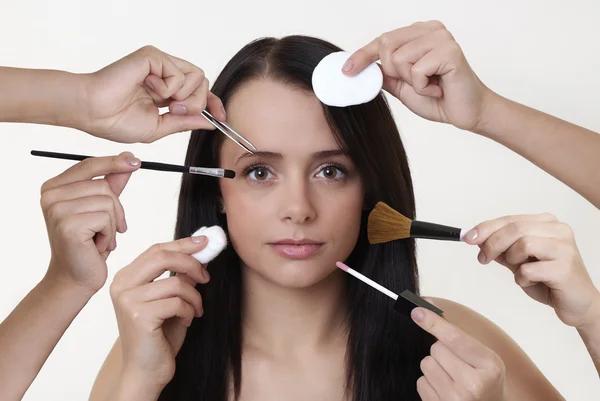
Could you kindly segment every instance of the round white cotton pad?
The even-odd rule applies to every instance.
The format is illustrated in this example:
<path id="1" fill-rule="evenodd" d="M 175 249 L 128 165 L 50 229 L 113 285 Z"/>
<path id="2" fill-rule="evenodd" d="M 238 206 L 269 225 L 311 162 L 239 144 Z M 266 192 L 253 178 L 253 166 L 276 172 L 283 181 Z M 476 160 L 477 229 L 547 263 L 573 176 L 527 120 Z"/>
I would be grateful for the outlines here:
<path id="1" fill-rule="evenodd" d="M 202 227 L 193 234 L 193 236 L 198 236 L 203 235 L 207 237 L 208 243 L 204 249 L 192 255 L 197 260 L 201 263 L 205 264 L 213 260 L 227 245 L 227 238 L 225 233 L 220 226 L 215 225 L 210 227 Z"/>
<path id="2" fill-rule="evenodd" d="M 314 92 L 318 99 L 325 104 L 331 106 L 343 107 L 365 103 L 374 99 L 382 89 L 383 81 L 383 75 L 380 68 L 376 63 L 372 63 L 354 77 L 346 76 L 341 69 L 351 53 L 342 51 L 332 53 L 323 58 L 316 67 L 312 76 L 312 84 Z"/>

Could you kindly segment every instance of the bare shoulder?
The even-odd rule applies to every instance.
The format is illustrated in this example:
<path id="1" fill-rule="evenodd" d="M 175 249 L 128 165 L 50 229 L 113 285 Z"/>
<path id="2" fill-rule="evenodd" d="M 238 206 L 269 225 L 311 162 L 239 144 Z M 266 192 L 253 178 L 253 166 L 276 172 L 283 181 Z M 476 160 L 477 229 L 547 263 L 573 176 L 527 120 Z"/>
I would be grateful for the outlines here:
<path id="1" fill-rule="evenodd" d="M 464 305 L 447 299 L 432 297 L 427 297 L 437 306 L 444 311 L 444 316 L 446 320 L 493 351 L 503 360 L 506 370 L 506 376 L 505 380 L 507 392 L 507 399 L 512 399 L 525 401 L 532 400 L 543 400 L 547 401 L 564 400 L 562 396 L 545 377 L 532 360 L 514 340 L 496 324 L 479 313 Z"/>
<path id="2" fill-rule="evenodd" d="M 117 380 L 121 368 L 122 356 L 120 342 L 118 338 L 115 342 L 101 367 L 90 392 L 89 401 L 105 401 L 114 384 Z"/>

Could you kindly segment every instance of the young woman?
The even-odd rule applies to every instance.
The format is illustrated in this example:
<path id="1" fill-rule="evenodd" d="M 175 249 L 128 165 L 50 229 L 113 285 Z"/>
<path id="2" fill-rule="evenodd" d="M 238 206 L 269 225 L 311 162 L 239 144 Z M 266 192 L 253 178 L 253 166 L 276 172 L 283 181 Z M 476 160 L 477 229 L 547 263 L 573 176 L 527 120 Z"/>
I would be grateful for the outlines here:
<path id="1" fill-rule="evenodd" d="M 121 337 L 102 368 L 90 399 L 188 400 L 269 399 L 304 400 L 418 400 L 468 399 L 479 400 L 553 400 L 562 398 L 519 347 L 495 325 L 465 307 L 438 298 L 434 301 L 444 310 L 447 321 L 427 315 L 421 326 L 394 311 L 390 299 L 337 269 L 334 262 L 342 261 L 396 292 L 406 289 L 419 293 L 413 239 L 371 246 L 366 239 L 366 216 L 376 201 L 384 201 L 408 217 L 415 217 L 413 190 L 407 160 L 394 120 L 382 95 L 367 104 L 345 108 L 324 107 L 311 91 L 311 73 L 323 56 L 340 49 L 321 40 L 301 36 L 253 41 L 233 57 L 216 80 L 211 92 L 221 99 L 227 109 L 227 120 L 260 150 L 250 156 L 222 135 L 196 130 L 191 137 L 185 162 L 190 165 L 217 166 L 237 171 L 234 181 L 187 175 L 182 180 L 175 242 L 155 245 L 118 273 L 111 287 Z M 231 244 L 209 266 L 210 273 L 189 255 L 202 247 L 188 238 L 198 227 L 217 224 L 225 229 Z M 546 215 L 517 218 L 532 222 L 548 220 Z M 155 281 L 165 270 L 177 273 L 170 278 Z"/>

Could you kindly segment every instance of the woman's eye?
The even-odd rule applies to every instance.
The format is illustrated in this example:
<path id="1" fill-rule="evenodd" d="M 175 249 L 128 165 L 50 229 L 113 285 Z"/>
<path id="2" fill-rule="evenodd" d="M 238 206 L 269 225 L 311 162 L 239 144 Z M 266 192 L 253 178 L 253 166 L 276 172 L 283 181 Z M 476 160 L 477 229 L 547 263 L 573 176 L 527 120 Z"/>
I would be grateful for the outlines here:
<path id="1" fill-rule="evenodd" d="M 266 168 L 262 167 L 257 167 L 253 169 L 250 172 L 249 176 L 253 179 L 257 181 L 264 181 L 268 178 L 270 173 Z"/>
<path id="2" fill-rule="evenodd" d="M 334 166 L 325 166 L 320 172 L 318 176 L 321 176 L 321 173 L 323 178 L 331 179 L 335 179 L 339 176 L 343 176 L 344 172 L 339 168 Z"/>

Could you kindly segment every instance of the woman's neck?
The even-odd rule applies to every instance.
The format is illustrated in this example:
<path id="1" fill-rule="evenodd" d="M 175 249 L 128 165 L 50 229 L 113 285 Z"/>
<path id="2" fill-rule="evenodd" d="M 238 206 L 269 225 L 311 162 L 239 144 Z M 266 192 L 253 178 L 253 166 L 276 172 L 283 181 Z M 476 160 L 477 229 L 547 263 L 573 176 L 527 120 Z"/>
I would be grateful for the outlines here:
<path id="1" fill-rule="evenodd" d="M 243 303 L 242 318 L 244 346 L 265 351 L 275 355 L 303 352 L 333 346 L 346 346 L 347 340 L 345 321 L 346 316 L 345 301 L 345 277 L 337 270 L 310 288 L 284 288 L 270 281 L 246 266 L 242 266 L 243 276 Z"/>

